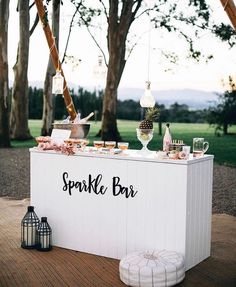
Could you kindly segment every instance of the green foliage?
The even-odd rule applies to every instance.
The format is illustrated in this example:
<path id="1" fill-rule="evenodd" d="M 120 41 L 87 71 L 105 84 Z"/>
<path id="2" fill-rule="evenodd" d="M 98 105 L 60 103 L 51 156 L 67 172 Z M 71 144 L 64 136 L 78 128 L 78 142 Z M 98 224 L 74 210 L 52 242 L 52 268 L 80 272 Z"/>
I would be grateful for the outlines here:
<path id="1" fill-rule="evenodd" d="M 140 108 L 140 104 L 137 102 L 133 100 L 128 100 L 122 101 L 118 100 L 117 103 L 117 118 L 121 119 L 132 120 L 136 120 L 136 121 L 140 120 L 141 116 Z"/>
<path id="2" fill-rule="evenodd" d="M 212 108 L 210 108 L 208 112 L 207 119 L 208 123 L 215 126 L 215 130 L 218 135 L 220 135 L 220 131 L 223 130 L 223 133 L 226 134 L 228 133 L 228 126 L 234 124 L 236 124 L 236 86 L 234 82 L 233 81 L 232 77 L 229 77 L 229 88 L 223 95 L 219 95 L 219 98 L 220 102 L 216 107 Z"/>
<path id="3" fill-rule="evenodd" d="M 149 108 L 146 110 L 145 117 L 146 120 L 152 121 L 154 122 L 159 116 L 159 109 L 155 107 L 151 107 L 153 108 Z"/>
<path id="4" fill-rule="evenodd" d="M 96 111 L 98 121 L 99 119 L 100 121 L 102 114 L 102 109 L 103 93 L 102 91 L 98 91 L 96 94 L 96 91 L 91 92 L 87 91 L 82 88 L 80 88 L 77 95 L 78 100 L 78 104 L 74 106 L 77 107 L 77 111 L 81 113 L 81 117 L 85 117 L 86 116 L 93 111 Z"/>
<path id="5" fill-rule="evenodd" d="M 211 8 L 208 4 L 208 0 L 187 0 L 177 4 L 176 1 L 158 0 L 147 4 L 148 1 L 140 0 L 132 1 L 132 12 L 130 15 L 130 21 L 126 21 L 126 26 L 122 28 L 128 31 L 133 21 L 139 20 L 146 15 L 148 15 L 154 28 L 158 30 L 164 30 L 177 34 L 187 42 L 189 46 L 189 53 L 188 57 L 198 61 L 201 59 L 209 60 L 213 55 L 204 56 L 199 50 L 196 50 L 194 43 L 200 36 L 202 31 L 206 30 L 210 31 L 223 41 L 227 41 L 232 46 L 235 44 L 236 34 L 230 25 L 226 25 L 222 23 L 214 23 L 211 17 Z M 71 0 L 71 2 L 75 7 L 79 15 L 77 18 L 77 22 L 78 26 L 86 26 L 90 34 L 99 47 L 98 40 L 94 36 L 92 31 L 98 24 L 100 15 L 103 14 L 107 19 L 107 24 L 116 23 L 117 30 L 119 25 L 128 12 L 128 1 L 99 1 L 94 5 L 93 1 L 79 0 Z M 104 27 L 104 30 L 109 31 L 109 27 Z M 131 46 L 134 46 L 138 43 L 132 43 Z M 113 21 L 109 21 L 111 17 Z"/>
<path id="6" fill-rule="evenodd" d="M 188 123 L 201 123 L 206 122 L 206 118 L 207 112 L 206 110 L 189 110 L 188 106 L 185 104 L 179 104 L 176 102 L 170 106 L 167 110 L 164 105 L 160 105 L 159 107 L 160 111 L 160 121 L 163 122 L 169 122 Z"/>
<path id="7" fill-rule="evenodd" d="M 28 91 L 29 101 L 29 118 L 32 119 L 40 119 L 42 118 L 43 104 L 43 91 L 44 90 L 40 89 L 29 87 Z"/>
<path id="8" fill-rule="evenodd" d="M 223 23 L 213 23 L 211 16 L 211 9 L 206 0 L 196 0 L 182 1 L 181 5 L 176 4 L 175 1 L 169 1 L 159 0 L 154 6 L 150 13 L 153 24 L 154 22 L 154 27 L 158 29 L 165 29 L 169 32 L 173 32 L 177 34 L 186 41 L 189 47 L 189 52 L 187 57 L 194 60 L 199 61 L 203 59 L 207 62 L 214 56 L 210 55 L 204 55 L 195 47 L 195 43 L 202 33 L 200 33 L 204 30 L 210 31 L 218 37 L 223 41 L 227 41 L 232 47 L 234 45 L 236 38 L 236 34 L 234 30 L 228 25 L 224 25 Z M 189 27 L 193 27 L 190 30 Z"/>
<path id="9" fill-rule="evenodd" d="M 81 115 L 83 117 L 87 116 L 91 112 L 95 110 L 97 115 L 97 119 L 101 119 L 102 109 L 102 104 L 103 94 L 100 90 L 96 96 L 96 92 L 91 92 L 87 91 L 82 88 L 80 88 L 76 94 L 73 89 L 70 92 L 71 96 L 76 109 Z M 35 88 L 29 87 L 29 119 L 42 119 L 43 103 L 43 90 Z M 62 95 L 55 95 L 55 120 L 61 120 L 67 117 L 68 115 Z"/>
<path id="10" fill-rule="evenodd" d="M 173 103 L 168 109 L 163 105 L 158 106 L 160 115 L 159 114 L 160 121 L 165 122 L 194 123 L 198 123 L 205 122 L 206 115 L 206 111 L 197 110 L 193 111 L 189 110 L 187 105 L 183 104 Z M 76 94 L 74 90 L 70 91 L 71 96 L 77 112 L 81 114 L 81 117 L 86 117 L 91 111 L 96 112 L 96 120 L 101 120 L 102 114 L 103 91 L 95 92 L 96 91 L 91 92 L 84 89 L 80 87 Z M 138 121 L 143 119 L 142 110 L 138 101 L 131 100 L 127 100 L 123 101 L 117 100 L 117 118 L 120 119 L 130 120 L 134 120 Z M 43 101 L 43 93 L 42 89 L 33 88 L 29 87 L 29 119 L 42 119 Z M 65 107 L 64 98 L 60 95 L 55 96 L 55 119 L 60 120 L 65 119 L 68 115 Z"/>
<path id="11" fill-rule="evenodd" d="M 236 34 L 234 29 L 229 25 L 227 25 L 222 23 L 219 25 L 214 25 L 213 27 L 213 31 L 217 37 L 224 41 L 228 42 L 231 47 L 233 47 L 235 45 L 236 41 Z"/>

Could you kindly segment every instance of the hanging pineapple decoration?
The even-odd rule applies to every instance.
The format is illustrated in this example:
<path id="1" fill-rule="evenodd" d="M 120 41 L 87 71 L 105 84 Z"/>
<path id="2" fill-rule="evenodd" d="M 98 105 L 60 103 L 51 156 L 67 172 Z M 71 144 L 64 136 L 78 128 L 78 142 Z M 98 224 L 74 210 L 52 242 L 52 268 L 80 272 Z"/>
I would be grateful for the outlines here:
<path id="1" fill-rule="evenodd" d="M 139 129 L 141 130 L 148 130 L 153 129 L 153 122 L 158 118 L 159 114 L 159 110 L 155 107 L 151 108 L 149 108 L 146 110 L 145 119 L 141 121 L 141 123 L 139 125 Z M 142 131 L 144 132 L 146 131 Z"/>

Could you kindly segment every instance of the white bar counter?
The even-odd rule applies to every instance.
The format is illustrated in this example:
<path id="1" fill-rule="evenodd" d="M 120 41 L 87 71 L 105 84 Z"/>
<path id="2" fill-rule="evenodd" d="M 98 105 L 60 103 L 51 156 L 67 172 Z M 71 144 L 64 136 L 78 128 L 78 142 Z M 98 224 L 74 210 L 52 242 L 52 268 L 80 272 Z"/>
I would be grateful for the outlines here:
<path id="1" fill-rule="evenodd" d="M 158 160 L 154 152 L 148 157 L 141 157 L 137 151 L 132 150 L 126 155 L 111 155 L 88 152 L 79 152 L 75 155 L 69 156 L 51 151 L 40 151 L 35 148 L 30 149 L 31 157 L 31 203 L 39 217 L 46 216 L 53 231 L 53 245 L 103 256 L 120 259 L 130 252 L 149 249 L 164 249 L 177 251 L 185 255 L 186 263 L 186 271 L 210 256 L 212 191 L 213 161 L 213 155 L 206 155 L 202 158 L 186 160 Z"/>

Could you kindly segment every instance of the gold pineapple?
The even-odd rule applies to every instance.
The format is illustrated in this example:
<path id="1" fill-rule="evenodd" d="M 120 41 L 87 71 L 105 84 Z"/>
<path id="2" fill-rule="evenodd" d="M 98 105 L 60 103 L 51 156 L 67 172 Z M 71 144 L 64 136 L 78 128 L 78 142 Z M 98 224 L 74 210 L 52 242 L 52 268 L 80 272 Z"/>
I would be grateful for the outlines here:
<path id="1" fill-rule="evenodd" d="M 142 121 L 141 122 L 139 126 L 139 129 L 145 130 L 146 129 L 153 129 L 153 121 L 154 121 L 158 118 L 159 114 L 159 110 L 157 108 L 153 107 L 154 108 L 149 108 L 146 110 L 145 119 Z"/>

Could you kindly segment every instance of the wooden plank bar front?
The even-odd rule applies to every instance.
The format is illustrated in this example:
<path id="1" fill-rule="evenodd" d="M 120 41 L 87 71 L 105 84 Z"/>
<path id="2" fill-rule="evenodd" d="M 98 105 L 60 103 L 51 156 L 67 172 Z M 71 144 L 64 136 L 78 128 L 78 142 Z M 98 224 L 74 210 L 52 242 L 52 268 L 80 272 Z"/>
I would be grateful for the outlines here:
<path id="1" fill-rule="evenodd" d="M 211 228 L 212 187 L 213 161 L 213 156 L 207 154 L 202 158 L 186 160 L 157 160 L 154 155 L 144 159 L 135 151 L 130 151 L 130 155 L 102 155 L 91 153 L 79 153 L 73 156 L 64 155 L 54 152 L 40 152 L 36 149 L 31 149 L 31 204 L 35 206 L 36 213 L 40 216 L 47 216 L 53 231 L 53 245 L 103 256 L 120 259 L 130 252 L 149 249 L 164 249 L 177 251 L 185 255 L 186 261 L 186 271 L 210 256 Z"/>

